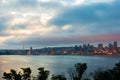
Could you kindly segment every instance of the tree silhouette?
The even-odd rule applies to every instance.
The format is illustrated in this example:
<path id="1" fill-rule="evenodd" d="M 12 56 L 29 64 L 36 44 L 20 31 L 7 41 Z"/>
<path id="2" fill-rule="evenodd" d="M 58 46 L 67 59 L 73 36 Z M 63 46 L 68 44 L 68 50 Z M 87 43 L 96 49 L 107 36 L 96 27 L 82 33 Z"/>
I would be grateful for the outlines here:
<path id="1" fill-rule="evenodd" d="M 17 71 L 13 69 L 10 70 L 10 73 L 8 73 L 4 72 L 3 75 L 3 79 L 10 80 L 30 80 L 31 76 L 30 77 L 31 73 L 31 69 L 29 67 L 27 68 L 21 68 L 23 72 L 24 73 L 19 72 L 18 74 Z"/>
<path id="2" fill-rule="evenodd" d="M 67 80 L 65 76 L 61 74 L 57 75 L 53 74 L 55 75 L 52 75 L 51 80 Z"/>
<path id="3" fill-rule="evenodd" d="M 23 80 L 21 79 L 22 77 L 20 71 L 18 74 L 13 68 L 12 70 L 11 68 L 10 73 L 8 73 L 4 72 L 3 75 L 3 79 L 10 80 Z"/>
<path id="4" fill-rule="evenodd" d="M 44 67 L 42 67 L 38 68 L 39 73 L 38 73 L 37 77 L 33 77 L 32 79 L 31 75 L 32 71 L 31 71 L 30 67 L 26 67 L 28 68 L 21 68 L 22 70 L 22 72 L 17 72 L 16 70 L 12 69 L 11 69 L 9 73 L 4 72 L 3 75 L 3 77 L 2 78 L 6 80 L 47 80 L 48 77 L 50 72 L 49 71 L 44 69 Z M 96 71 L 92 74 L 92 78 L 94 78 L 91 80 L 116 80 L 120 80 L 120 62 L 118 63 L 116 63 L 115 67 L 112 68 L 114 69 L 110 69 L 102 71 L 103 70 Z M 86 63 L 78 63 L 74 65 L 74 68 L 70 68 L 69 70 L 69 74 L 71 78 L 71 80 L 90 80 L 90 79 L 87 78 L 83 79 L 82 79 L 82 75 L 83 75 L 87 68 L 87 67 Z M 61 74 L 55 75 L 56 74 L 52 75 L 51 80 L 67 80 L 67 78 L 63 75 Z"/>
<path id="5" fill-rule="evenodd" d="M 95 71 L 94 73 L 94 77 L 93 75 L 94 80 L 112 80 L 110 74 L 110 72 L 108 71 Z"/>
<path id="6" fill-rule="evenodd" d="M 83 80 L 91 80 L 87 78 L 86 78 Z"/>
<path id="7" fill-rule="evenodd" d="M 26 68 L 20 68 L 23 70 L 22 79 L 23 80 L 30 80 L 31 78 L 31 71 L 30 67 Z"/>
<path id="8" fill-rule="evenodd" d="M 120 80 L 120 62 L 118 63 L 116 63 L 115 67 L 112 68 L 114 69 L 110 69 L 103 71 L 102 70 L 96 71 L 93 73 L 93 79 L 96 80 Z"/>
<path id="9" fill-rule="evenodd" d="M 81 64 L 83 63 L 78 63 L 74 65 L 75 69 L 74 68 L 70 68 L 68 71 L 69 74 L 72 80 L 81 80 L 82 78 L 82 76 L 87 68 L 87 67 L 86 63 Z"/>
<path id="10" fill-rule="evenodd" d="M 116 63 L 114 69 L 113 67 L 112 73 L 114 74 L 113 77 L 114 80 L 120 80 L 120 62 L 118 63 Z"/>
<path id="11" fill-rule="evenodd" d="M 37 79 L 40 80 L 47 80 L 48 76 L 50 72 L 49 71 L 44 69 L 44 67 L 40 67 L 39 69 L 38 67 L 39 73 Z"/>

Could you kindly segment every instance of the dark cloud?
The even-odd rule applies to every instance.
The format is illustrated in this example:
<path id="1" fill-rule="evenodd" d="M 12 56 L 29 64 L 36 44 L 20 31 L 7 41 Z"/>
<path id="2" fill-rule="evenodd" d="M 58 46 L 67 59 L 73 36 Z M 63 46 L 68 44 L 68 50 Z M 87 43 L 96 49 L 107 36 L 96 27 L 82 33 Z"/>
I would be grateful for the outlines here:
<path id="1" fill-rule="evenodd" d="M 6 17 L 0 16 L 0 36 L 6 36 L 10 35 L 6 33 L 5 30 L 8 28 L 7 23 L 9 19 L 9 17 Z"/>
<path id="2" fill-rule="evenodd" d="M 39 37 L 41 36 L 37 37 L 35 36 L 34 38 L 30 37 L 32 38 L 27 38 L 26 41 L 27 41 L 26 44 L 32 45 L 43 46 L 44 45 L 49 46 L 53 45 L 51 46 L 55 45 L 59 46 L 60 45 L 75 44 L 81 42 L 107 42 L 117 40 L 115 41 L 120 41 L 120 36 L 119 38 L 120 33 L 116 33 L 114 34 L 106 34 L 94 35 L 88 36 L 84 37 L 86 36 L 80 37 L 82 36 L 78 36 L 70 37 L 72 36 L 62 37 Z"/>
<path id="3" fill-rule="evenodd" d="M 12 26 L 11 25 L 11 29 L 16 30 L 21 29 L 25 29 L 30 26 L 28 25 L 30 24 L 17 24 Z"/>
<path id="4" fill-rule="evenodd" d="M 88 26 L 88 28 L 93 28 L 94 30 L 92 31 L 96 31 L 95 30 L 100 28 L 101 31 L 108 31 L 106 30 L 114 32 L 116 31 L 120 31 L 120 26 L 119 28 L 120 22 L 120 13 L 119 9 L 120 5 L 120 1 L 118 1 L 111 4 L 110 2 L 110 4 L 106 3 L 94 3 L 82 6 L 77 6 L 76 8 L 76 6 L 71 8 L 71 7 L 65 11 L 61 13 L 60 13 L 57 15 L 52 19 L 51 19 L 49 23 L 52 25 L 60 26 L 64 26 L 65 25 L 70 24 L 74 26 L 75 25 L 79 25 L 80 28 L 81 24 L 83 26 Z"/>
<path id="5" fill-rule="evenodd" d="M 54 9 L 54 10 L 58 9 L 63 8 L 62 2 L 61 4 L 59 1 L 55 1 L 45 2 L 40 1 L 42 2 L 39 2 L 39 6 L 43 8 L 48 8 L 46 9 L 50 8 L 48 9 Z"/>
<path id="6" fill-rule="evenodd" d="M 29 6 L 33 7 L 37 5 L 38 1 L 36 0 L 18 0 L 17 4 L 21 6 L 21 7 L 24 6 Z"/>
<path id="7" fill-rule="evenodd" d="M 49 10 L 54 9 L 55 9 L 55 10 L 63 7 L 62 3 L 59 2 L 61 1 L 54 1 L 56 0 L 46 2 L 42 1 L 34 0 L 17 0 L 13 5 L 13 10 L 15 7 L 16 11 L 18 9 L 21 11 L 31 11 L 29 12 L 33 11 L 32 12 L 35 10 L 39 10 L 36 12 L 41 12 L 39 11 L 43 12 L 40 10 L 44 9 L 48 10 L 51 9 Z"/>
<path id="8" fill-rule="evenodd" d="M 3 32 L 2 33 L 1 31 L 0 36 L 4 37 L 5 36 L 9 36 L 10 34 Z"/>
<path id="9" fill-rule="evenodd" d="M 25 42 L 25 47 L 28 48 L 31 46 L 35 48 L 42 47 L 42 49 L 45 45 L 45 47 L 48 46 L 59 46 L 70 45 L 75 44 L 73 45 L 78 44 L 80 44 L 80 42 L 87 42 L 85 43 L 90 42 L 108 42 L 116 40 L 116 41 L 120 41 L 120 36 L 119 38 L 120 33 L 115 33 L 117 34 L 105 34 L 97 35 L 85 36 L 87 37 L 83 36 L 85 37 L 78 36 L 70 37 L 72 36 L 62 37 L 53 37 L 55 36 L 49 37 L 45 37 L 37 35 L 32 36 L 34 35 L 27 37 L 29 38 L 21 39 L 9 39 L 4 42 L 4 44 L 6 44 L 14 46 L 21 45 L 22 47 L 22 43 Z"/>
<path id="10" fill-rule="evenodd" d="M 6 23 L 7 19 L 3 17 L 0 17 L 0 33 L 2 31 L 7 27 Z"/>

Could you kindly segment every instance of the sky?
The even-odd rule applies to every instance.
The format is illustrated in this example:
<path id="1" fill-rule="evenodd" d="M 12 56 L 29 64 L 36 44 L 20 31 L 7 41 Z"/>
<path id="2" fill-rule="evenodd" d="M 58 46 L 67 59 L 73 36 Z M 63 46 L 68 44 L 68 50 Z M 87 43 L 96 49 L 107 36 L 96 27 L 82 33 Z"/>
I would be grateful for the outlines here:
<path id="1" fill-rule="evenodd" d="M 120 5 L 120 1 L 118 0 L 0 0 L 0 49 L 21 49 L 24 41 L 25 47 L 28 48 L 31 46 L 34 48 L 38 48 L 54 46 L 67 46 L 81 43 L 108 42 L 116 41 L 120 41 L 120 9 L 119 11 Z"/>

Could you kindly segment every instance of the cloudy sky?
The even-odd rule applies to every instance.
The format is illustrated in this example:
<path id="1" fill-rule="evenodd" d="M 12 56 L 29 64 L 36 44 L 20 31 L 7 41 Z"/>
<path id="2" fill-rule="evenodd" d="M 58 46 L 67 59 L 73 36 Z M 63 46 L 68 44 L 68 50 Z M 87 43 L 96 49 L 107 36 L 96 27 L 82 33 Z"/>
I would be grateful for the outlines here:
<path id="1" fill-rule="evenodd" d="M 15 49 L 13 48 L 21 49 L 22 47 L 22 43 L 25 42 L 26 49 L 27 47 L 28 49 L 31 45 L 33 48 L 38 48 L 52 46 L 65 46 L 72 45 L 84 42 L 108 42 L 116 40 L 116 41 L 120 41 L 120 9 L 119 11 L 120 5 L 120 1 L 118 0 L 0 0 L 0 48 L 3 49 L 5 48 L 10 49 Z"/>

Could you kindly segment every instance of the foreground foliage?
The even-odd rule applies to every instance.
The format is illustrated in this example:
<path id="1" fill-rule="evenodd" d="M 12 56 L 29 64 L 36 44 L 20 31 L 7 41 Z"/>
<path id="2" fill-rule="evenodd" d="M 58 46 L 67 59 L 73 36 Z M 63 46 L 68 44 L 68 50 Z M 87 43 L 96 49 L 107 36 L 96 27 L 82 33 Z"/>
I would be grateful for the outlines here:
<path id="1" fill-rule="evenodd" d="M 118 63 L 116 63 L 115 67 L 112 68 L 114 69 L 109 69 L 104 71 L 100 70 L 94 72 L 93 75 L 93 79 L 96 80 L 120 80 L 120 62 Z"/>
<path id="2" fill-rule="evenodd" d="M 71 79 L 72 80 L 91 80 L 89 79 L 96 80 L 120 80 L 120 62 L 118 63 L 116 63 L 114 68 L 113 66 L 113 69 L 104 70 L 104 71 L 102 70 L 94 71 L 94 74 L 93 72 L 90 79 L 88 78 L 83 79 L 82 77 L 84 73 L 87 69 L 87 64 L 85 63 L 78 63 L 74 65 L 74 68 L 70 68 L 68 69 L 68 73 Z M 4 72 L 3 75 L 2 79 L 3 78 L 5 80 L 47 80 L 49 76 L 50 72 L 49 70 L 45 70 L 45 68 L 43 67 L 38 68 L 38 72 L 39 71 L 37 76 L 36 77 L 32 77 L 31 75 L 32 71 L 30 67 L 26 67 L 28 68 L 21 68 L 22 72 L 18 71 L 20 72 L 15 71 L 17 70 L 11 69 L 9 73 Z M 50 79 L 53 80 L 66 80 L 68 79 L 64 76 L 66 75 L 60 74 L 53 74 Z"/>

